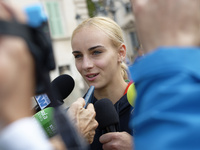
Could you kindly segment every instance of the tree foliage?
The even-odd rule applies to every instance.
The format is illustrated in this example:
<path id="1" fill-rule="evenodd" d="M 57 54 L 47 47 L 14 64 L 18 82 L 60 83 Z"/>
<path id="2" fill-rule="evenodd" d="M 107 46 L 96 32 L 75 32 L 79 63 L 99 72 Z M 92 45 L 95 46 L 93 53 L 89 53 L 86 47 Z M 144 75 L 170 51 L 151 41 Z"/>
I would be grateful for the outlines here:
<path id="1" fill-rule="evenodd" d="M 91 1 L 93 0 L 87 0 L 87 4 L 89 15 L 89 17 L 94 17 L 96 13 L 96 11 L 95 4 Z"/>

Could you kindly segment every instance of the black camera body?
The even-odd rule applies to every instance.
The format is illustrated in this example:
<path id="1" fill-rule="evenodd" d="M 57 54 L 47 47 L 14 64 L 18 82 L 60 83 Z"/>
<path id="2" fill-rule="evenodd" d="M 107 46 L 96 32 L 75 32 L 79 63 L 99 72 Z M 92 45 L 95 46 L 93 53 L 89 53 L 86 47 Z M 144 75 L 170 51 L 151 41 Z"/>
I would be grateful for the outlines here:
<path id="1" fill-rule="evenodd" d="M 28 17 L 28 26 L 30 26 L 31 38 L 33 39 L 27 42 L 29 46 L 29 48 L 35 60 L 36 68 L 36 77 L 37 81 L 36 86 L 36 94 L 46 93 L 48 89 L 50 84 L 50 79 L 49 72 L 54 69 L 55 69 L 55 62 L 53 52 L 52 44 L 50 36 L 50 32 L 48 24 L 48 20 L 46 15 L 42 7 L 42 5 L 38 4 L 34 4 L 36 5 L 31 5 L 25 8 L 25 11 Z"/>
<path id="2" fill-rule="evenodd" d="M 47 17 L 46 19 L 44 19 L 44 15 L 42 11 L 43 11 L 41 5 L 33 5 L 26 8 L 25 11 L 28 17 L 28 24 L 24 24 L 17 22 L 14 15 L 12 20 L 8 21 L 0 20 L 0 34 L 5 35 L 10 35 L 17 36 L 23 38 L 26 42 L 33 57 L 35 61 L 36 87 L 35 93 L 36 95 L 44 93 L 48 91 L 50 86 L 50 76 L 49 74 L 51 70 L 55 69 L 55 63 L 51 39 L 49 35 L 51 35 L 49 33 L 45 32 L 48 27 Z M 45 26 L 45 31 L 44 29 Z"/>

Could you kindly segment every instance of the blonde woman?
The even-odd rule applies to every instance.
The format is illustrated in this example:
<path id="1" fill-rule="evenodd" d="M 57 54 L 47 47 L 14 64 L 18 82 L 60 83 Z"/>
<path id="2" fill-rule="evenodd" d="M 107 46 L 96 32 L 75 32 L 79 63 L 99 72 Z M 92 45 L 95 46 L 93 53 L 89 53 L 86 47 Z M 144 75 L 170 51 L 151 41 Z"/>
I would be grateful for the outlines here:
<path id="1" fill-rule="evenodd" d="M 118 112 L 120 121 L 119 132 L 114 132 L 110 133 L 102 134 L 104 132 L 97 128 L 93 143 L 91 145 L 91 150 L 106 149 L 132 149 L 132 140 L 131 131 L 128 126 L 130 111 L 131 107 L 127 100 L 126 93 L 128 86 L 132 83 L 127 83 L 128 75 L 126 71 L 126 66 L 124 62 L 126 55 L 126 47 L 124 43 L 122 32 L 121 28 L 111 19 L 104 17 L 95 17 L 87 19 L 83 22 L 74 30 L 71 43 L 72 45 L 73 54 L 75 58 L 75 64 L 77 69 L 84 79 L 89 86 L 95 86 L 94 97 L 95 97 L 92 101 L 93 105 L 97 101 L 103 98 L 107 98 L 111 100 L 117 111 Z"/>

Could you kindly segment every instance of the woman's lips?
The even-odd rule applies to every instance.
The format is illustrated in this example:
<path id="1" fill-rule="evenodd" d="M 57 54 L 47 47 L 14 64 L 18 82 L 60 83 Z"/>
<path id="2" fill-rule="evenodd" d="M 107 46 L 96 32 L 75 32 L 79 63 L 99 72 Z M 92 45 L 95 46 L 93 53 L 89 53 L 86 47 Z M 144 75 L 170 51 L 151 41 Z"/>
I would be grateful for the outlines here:
<path id="1" fill-rule="evenodd" d="M 96 74 L 87 74 L 86 77 L 88 81 L 92 81 L 96 79 L 98 75 L 98 73 L 94 73 Z"/>

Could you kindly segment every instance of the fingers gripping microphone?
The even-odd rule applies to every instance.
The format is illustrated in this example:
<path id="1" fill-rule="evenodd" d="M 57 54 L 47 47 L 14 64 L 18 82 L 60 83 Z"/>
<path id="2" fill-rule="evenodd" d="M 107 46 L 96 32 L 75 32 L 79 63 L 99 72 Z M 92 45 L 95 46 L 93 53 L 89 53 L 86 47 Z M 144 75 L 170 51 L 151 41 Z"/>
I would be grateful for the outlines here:
<path id="1" fill-rule="evenodd" d="M 97 100 L 99 101 L 95 102 L 94 106 L 96 113 L 96 120 L 97 120 L 99 124 L 98 128 L 106 131 L 107 132 L 117 132 L 118 130 L 119 121 L 119 117 L 115 108 L 113 104 L 110 100 L 105 98 L 106 99 Z"/>

